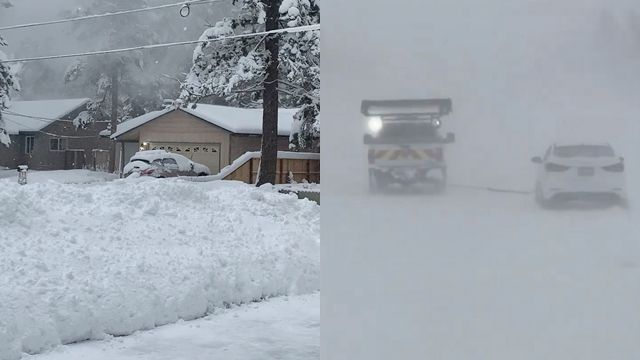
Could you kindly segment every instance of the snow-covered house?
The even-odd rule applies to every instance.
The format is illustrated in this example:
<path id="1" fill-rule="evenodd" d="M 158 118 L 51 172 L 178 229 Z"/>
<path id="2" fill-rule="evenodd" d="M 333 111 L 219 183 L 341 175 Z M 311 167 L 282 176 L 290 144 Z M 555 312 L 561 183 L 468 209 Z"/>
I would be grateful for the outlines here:
<path id="1" fill-rule="evenodd" d="M 196 162 L 207 165 L 214 174 L 247 152 L 260 150 L 262 129 L 262 109 L 252 109 L 203 104 L 198 104 L 195 109 L 190 106 L 184 107 L 169 107 L 163 110 L 151 112 L 119 124 L 116 132 L 110 137 L 118 142 L 116 157 L 121 169 L 133 154 L 140 149 L 162 149 L 184 155 Z M 278 150 L 283 151 L 288 150 L 292 121 L 297 109 L 279 109 Z"/>
<path id="2" fill-rule="evenodd" d="M 0 143 L 0 165 L 12 168 L 25 164 L 31 169 L 44 170 L 52 170 L 86 168 L 102 168 L 108 160 L 108 154 L 111 144 L 108 138 L 100 138 L 99 133 L 107 127 L 107 123 L 92 123 L 84 128 L 76 126 L 74 121 L 82 111 L 86 110 L 86 106 L 90 99 L 74 99 L 45 100 L 27 101 L 12 101 L 8 109 L 4 110 L 2 116 L 11 140 L 9 148 Z"/>

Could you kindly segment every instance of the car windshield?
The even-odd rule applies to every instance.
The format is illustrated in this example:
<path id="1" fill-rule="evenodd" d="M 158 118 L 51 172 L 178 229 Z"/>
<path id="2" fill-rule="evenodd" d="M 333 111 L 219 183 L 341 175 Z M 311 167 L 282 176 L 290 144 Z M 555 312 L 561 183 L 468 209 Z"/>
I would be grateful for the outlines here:
<path id="1" fill-rule="evenodd" d="M 149 161 L 147 159 L 135 158 L 130 160 L 132 161 L 130 162 L 138 161 L 143 162 L 149 164 Z"/>
<path id="2" fill-rule="evenodd" d="M 555 147 L 554 151 L 554 155 L 558 157 L 568 158 L 573 157 L 609 157 L 614 156 L 614 151 L 610 146 L 602 145 L 571 145 L 569 146 L 559 146 Z"/>

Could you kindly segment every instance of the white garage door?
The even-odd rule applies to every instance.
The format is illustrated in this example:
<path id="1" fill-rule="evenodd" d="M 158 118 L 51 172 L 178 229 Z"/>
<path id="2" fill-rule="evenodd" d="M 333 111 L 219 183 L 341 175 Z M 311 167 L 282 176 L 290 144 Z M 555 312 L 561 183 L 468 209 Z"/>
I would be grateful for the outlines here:
<path id="1" fill-rule="evenodd" d="M 164 150 L 184 156 L 197 163 L 205 165 L 211 170 L 212 174 L 217 174 L 220 170 L 220 144 L 208 143 L 149 143 L 149 149 L 154 150 Z"/>

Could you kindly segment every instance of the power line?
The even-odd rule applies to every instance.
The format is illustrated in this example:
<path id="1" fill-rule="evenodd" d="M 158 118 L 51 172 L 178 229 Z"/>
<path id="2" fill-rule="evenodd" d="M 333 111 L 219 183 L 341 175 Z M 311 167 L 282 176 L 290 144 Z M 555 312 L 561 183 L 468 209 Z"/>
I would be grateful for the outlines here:
<path id="1" fill-rule="evenodd" d="M 316 24 L 312 25 L 302 26 L 297 27 L 273 30 L 261 32 L 242 34 L 203 40 L 196 40 L 177 42 L 146 45 L 134 47 L 79 53 L 47 56 L 15 59 L 0 61 L 0 63 L 6 63 L 27 62 L 44 60 L 57 59 L 76 57 L 100 55 L 141 50 L 146 50 L 158 48 L 213 42 L 257 36 L 262 36 L 281 33 L 293 33 L 320 30 L 320 24 Z"/>
<path id="2" fill-rule="evenodd" d="M 73 18 L 56 20 L 36 23 L 32 23 L 0 27 L 0 31 L 24 28 L 48 25 L 77 21 L 113 16 L 127 14 L 135 13 L 154 10 L 172 7 L 181 6 L 199 5 L 202 4 L 215 2 L 219 2 L 222 0 L 194 0 L 190 1 L 184 1 L 177 3 L 148 7 L 137 9 L 127 10 L 101 14 L 91 15 Z"/>
<path id="3" fill-rule="evenodd" d="M 28 118 L 44 122 L 56 121 L 67 122 L 74 122 L 73 120 L 59 119 L 50 118 L 44 117 L 39 117 L 23 114 L 13 112 L 9 110 L 4 110 L 3 113 L 7 115 L 9 115 Z"/>
<path id="4" fill-rule="evenodd" d="M 42 131 L 36 131 L 47 135 L 52 136 L 59 138 L 76 139 L 96 138 L 98 138 L 100 137 L 99 133 L 98 135 L 86 136 L 78 136 L 62 135 L 50 133 Z"/>
<path id="5" fill-rule="evenodd" d="M 45 122 L 53 121 L 70 122 L 74 122 L 73 120 L 61 119 L 44 117 L 40 116 L 35 116 L 18 113 L 8 110 L 4 110 L 3 112 L 4 114 L 16 116 L 21 117 L 29 118 L 42 121 Z M 98 121 L 94 121 L 94 123 L 108 123 L 111 121 L 105 121 L 102 120 Z"/>
<path id="6" fill-rule="evenodd" d="M 75 121 L 73 120 L 61 119 L 51 118 L 39 116 L 35 116 L 18 113 L 8 110 L 4 110 L 3 113 L 7 115 L 9 115 L 28 118 L 40 121 L 50 123 L 48 122 L 55 121 L 66 122 L 75 123 Z M 95 123 L 108 123 L 111 121 L 105 121 L 99 120 L 101 121 L 92 121 Z"/>

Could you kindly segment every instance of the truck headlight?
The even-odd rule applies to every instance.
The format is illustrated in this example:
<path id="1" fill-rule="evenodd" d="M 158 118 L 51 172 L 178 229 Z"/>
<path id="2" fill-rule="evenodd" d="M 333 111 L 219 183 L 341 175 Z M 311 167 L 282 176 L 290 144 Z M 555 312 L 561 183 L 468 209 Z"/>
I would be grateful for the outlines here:
<path id="1" fill-rule="evenodd" d="M 439 128 L 441 125 L 441 121 L 438 119 L 433 119 L 432 122 L 432 126 L 436 128 Z"/>
<path id="2" fill-rule="evenodd" d="M 378 133 L 382 128 L 383 126 L 381 117 L 370 117 L 368 121 L 368 126 L 370 131 L 374 133 Z"/>

